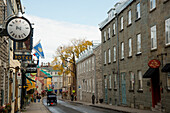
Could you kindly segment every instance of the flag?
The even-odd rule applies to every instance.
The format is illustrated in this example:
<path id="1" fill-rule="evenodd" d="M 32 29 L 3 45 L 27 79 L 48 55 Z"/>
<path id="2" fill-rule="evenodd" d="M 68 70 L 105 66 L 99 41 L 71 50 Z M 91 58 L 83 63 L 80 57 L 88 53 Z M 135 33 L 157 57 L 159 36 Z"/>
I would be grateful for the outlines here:
<path id="1" fill-rule="evenodd" d="M 37 59 L 39 59 L 39 55 L 40 56 L 36 51 L 33 55 L 37 57 Z"/>
<path id="2" fill-rule="evenodd" d="M 35 51 L 39 54 L 41 58 L 44 58 L 44 54 L 42 48 L 40 41 L 33 47 Z"/>

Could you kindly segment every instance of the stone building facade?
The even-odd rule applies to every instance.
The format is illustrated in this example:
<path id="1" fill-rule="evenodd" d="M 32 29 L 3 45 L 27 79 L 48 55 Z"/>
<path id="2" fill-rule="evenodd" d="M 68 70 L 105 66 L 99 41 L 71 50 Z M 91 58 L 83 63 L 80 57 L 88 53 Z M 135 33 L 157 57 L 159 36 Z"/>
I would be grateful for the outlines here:
<path id="1" fill-rule="evenodd" d="M 9 51 L 9 45 L 7 39 L 8 37 L 1 35 L 0 36 L 0 104 L 1 106 L 5 104 L 6 102 L 7 104 L 8 90 L 8 80 L 7 71 L 7 67 L 9 67 L 9 53 L 8 55 Z M 0 3 L 0 28 L 1 26 L 0 31 L 1 29 L 0 34 L 2 34 L 2 27 L 4 24 L 4 23 L 6 16 L 6 4 L 4 3 L 5 2 L 1 0 Z"/>
<path id="2" fill-rule="evenodd" d="M 147 109 L 160 107 L 162 111 L 170 112 L 170 109 L 168 108 L 170 100 L 169 99 L 169 69 L 170 71 L 169 63 L 170 55 L 169 51 L 170 39 L 170 28 L 169 30 L 170 22 L 170 11 L 168 10 L 170 6 L 170 0 L 128 0 L 121 3 L 115 4 L 115 7 L 108 11 L 108 18 L 102 22 L 99 26 L 101 31 L 102 49 L 102 71 L 104 84 L 103 89 L 104 94 L 103 98 L 105 103 L 110 104 L 127 106 L 142 109 Z M 161 64 L 159 68 L 153 69 L 148 66 L 148 62 L 153 59 L 159 60 Z"/>
<path id="3" fill-rule="evenodd" d="M 86 50 L 81 53 L 79 58 L 76 62 L 77 68 L 77 98 L 79 101 L 90 102 L 91 104 L 92 100 L 92 95 L 95 95 L 96 102 L 100 101 L 99 100 L 99 99 L 103 99 L 102 94 L 102 83 L 101 64 L 101 45 L 99 44 L 95 45 L 94 43 L 93 46 L 89 47 L 90 48 Z"/>

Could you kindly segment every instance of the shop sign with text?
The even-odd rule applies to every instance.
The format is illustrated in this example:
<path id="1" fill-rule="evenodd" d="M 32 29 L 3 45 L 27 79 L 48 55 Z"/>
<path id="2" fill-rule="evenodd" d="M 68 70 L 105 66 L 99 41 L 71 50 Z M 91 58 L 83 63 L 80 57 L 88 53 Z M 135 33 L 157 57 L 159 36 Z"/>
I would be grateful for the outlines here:
<path id="1" fill-rule="evenodd" d="M 161 64 L 159 60 L 153 59 L 154 60 L 150 60 L 148 64 L 149 67 L 154 68 L 159 68 L 160 64 Z"/>
<path id="2" fill-rule="evenodd" d="M 20 60 L 32 60 L 32 55 L 24 55 L 20 54 L 22 55 L 16 54 L 14 54 L 13 57 L 13 59 Z"/>

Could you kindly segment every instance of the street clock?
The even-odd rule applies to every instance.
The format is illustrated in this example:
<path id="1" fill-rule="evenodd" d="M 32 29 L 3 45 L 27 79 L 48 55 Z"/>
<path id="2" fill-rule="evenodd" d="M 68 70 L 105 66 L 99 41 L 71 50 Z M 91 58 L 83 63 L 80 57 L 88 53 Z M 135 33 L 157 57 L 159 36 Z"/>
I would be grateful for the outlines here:
<path id="1" fill-rule="evenodd" d="M 17 41 L 23 41 L 27 39 L 31 34 L 32 28 L 30 23 L 26 18 L 22 17 L 13 17 L 8 20 L 6 25 L 7 33 L 12 40 Z"/>

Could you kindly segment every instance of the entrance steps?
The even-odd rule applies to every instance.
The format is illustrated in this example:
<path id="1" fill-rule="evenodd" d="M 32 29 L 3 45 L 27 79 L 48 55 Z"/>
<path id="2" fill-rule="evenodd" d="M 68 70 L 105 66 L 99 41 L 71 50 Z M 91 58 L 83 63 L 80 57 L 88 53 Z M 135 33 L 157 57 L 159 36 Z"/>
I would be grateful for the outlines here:
<path id="1" fill-rule="evenodd" d="M 154 109 L 152 106 L 151 110 L 158 113 L 164 113 L 165 111 L 162 107 L 161 103 L 157 103 L 157 106 L 156 104 Z"/>

